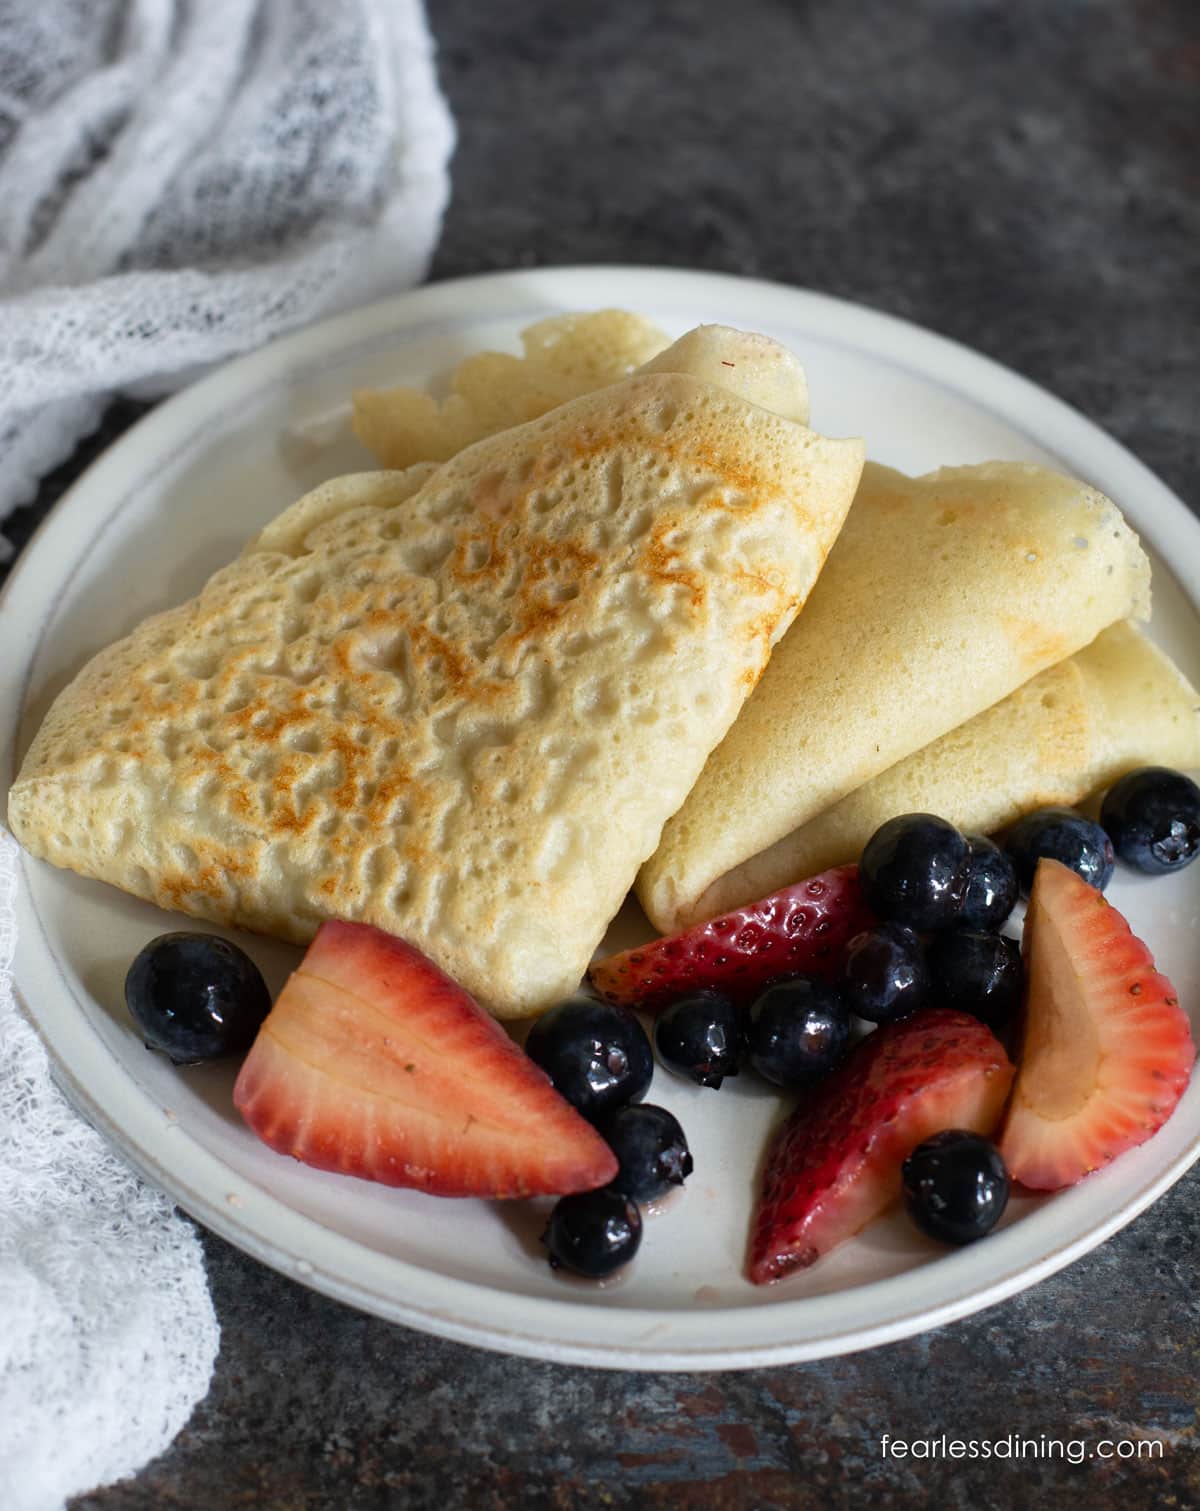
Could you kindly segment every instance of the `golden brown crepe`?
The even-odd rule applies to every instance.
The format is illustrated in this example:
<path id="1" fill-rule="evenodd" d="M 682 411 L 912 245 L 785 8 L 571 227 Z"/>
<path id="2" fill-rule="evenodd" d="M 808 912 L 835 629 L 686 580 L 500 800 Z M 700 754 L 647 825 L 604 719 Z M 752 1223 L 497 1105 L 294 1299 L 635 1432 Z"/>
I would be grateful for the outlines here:
<path id="1" fill-rule="evenodd" d="M 265 530 L 191 602 L 157 616 L 92 660 L 52 707 L 10 795 L 9 824 L 30 852 L 173 909 L 303 942 L 326 917 L 365 920 L 409 939 L 502 1017 L 534 1013 L 573 989 L 639 867 L 733 719 L 811 587 L 847 511 L 863 464 L 860 441 L 831 441 L 699 378 L 667 370 L 630 378 L 468 448 L 445 465 L 340 478 L 301 500 Z M 754 386 L 749 362 L 735 381 Z"/>

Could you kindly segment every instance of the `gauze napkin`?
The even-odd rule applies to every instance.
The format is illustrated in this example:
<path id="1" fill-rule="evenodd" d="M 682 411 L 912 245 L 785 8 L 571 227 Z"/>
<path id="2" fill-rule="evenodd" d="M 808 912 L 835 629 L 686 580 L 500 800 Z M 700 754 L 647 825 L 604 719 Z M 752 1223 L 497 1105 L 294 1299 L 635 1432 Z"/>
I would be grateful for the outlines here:
<path id="1" fill-rule="evenodd" d="M 447 197 L 452 125 L 435 79 L 430 38 L 418 0 L 87 0 L 0 0 L 0 456 L 0 522 L 97 422 L 114 389 L 163 392 L 205 364 L 251 348 L 320 315 L 414 283 L 424 276 Z"/>

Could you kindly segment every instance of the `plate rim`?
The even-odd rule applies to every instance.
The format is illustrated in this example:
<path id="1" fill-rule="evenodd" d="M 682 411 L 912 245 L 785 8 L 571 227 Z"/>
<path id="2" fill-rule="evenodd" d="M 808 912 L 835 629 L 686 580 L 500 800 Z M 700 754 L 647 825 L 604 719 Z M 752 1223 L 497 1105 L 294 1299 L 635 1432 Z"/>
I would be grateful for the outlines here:
<path id="1" fill-rule="evenodd" d="M 71 1100 L 141 1174 L 218 1235 L 279 1272 L 364 1311 L 458 1341 L 534 1358 L 615 1369 L 698 1370 L 735 1369 L 821 1358 L 887 1343 L 982 1310 L 1041 1280 L 1091 1250 L 1140 1214 L 1200 1157 L 1200 1125 L 1185 1148 L 1114 1213 L 1076 1237 L 1017 1263 L 1015 1251 L 1029 1247 L 1025 1223 L 992 1236 L 988 1250 L 1013 1249 L 1012 1264 L 982 1288 L 964 1284 L 972 1251 L 948 1255 L 897 1275 L 830 1293 L 759 1306 L 604 1309 L 588 1303 L 512 1292 L 455 1277 L 435 1276 L 424 1266 L 376 1253 L 227 1170 L 220 1158 L 179 1129 L 172 1147 L 213 1168 L 215 1187 L 253 1186 L 259 1220 L 239 1220 L 236 1208 L 209 1198 L 143 1147 L 76 1072 L 85 1043 L 64 1047 L 52 1009 L 34 1011 L 21 974 L 38 971 L 29 940 L 35 930 L 65 992 L 84 1021 L 86 1051 L 107 1061 L 119 1091 L 164 1126 L 149 1097 L 107 1050 L 64 976 L 25 886 L 18 890 L 18 951 L 12 976 L 19 1001 L 50 1051 L 57 1079 Z M 790 305 L 795 321 L 824 342 L 875 354 L 1005 420 L 1087 477 L 1095 467 L 1113 493 L 1147 492 L 1154 518 L 1135 527 L 1155 547 L 1195 612 L 1200 613 L 1200 522 L 1171 489 L 1125 447 L 1074 407 L 981 352 L 900 317 L 811 289 L 733 274 L 659 267 L 581 265 L 484 273 L 430 284 L 330 318 L 228 362 L 144 415 L 87 467 L 40 523 L 0 589 L 0 628 L 17 618 L 24 599 L 48 596 L 37 583 L 44 559 L 54 584 L 53 555 L 58 536 L 88 529 L 88 500 L 111 494 L 105 521 L 113 520 L 112 492 L 172 435 L 185 437 L 234 403 L 237 390 L 283 383 L 316 365 L 323 354 L 410 342 L 421 328 L 420 314 L 495 319 L 554 308 L 596 308 L 600 290 L 625 306 L 677 304 L 692 317 L 715 288 L 737 305 Z M 566 1341 L 545 1331 L 498 1326 L 468 1316 L 470 1297 L 503 1297 L 502 1305 L 548 1314 L 547 1326 L 618 1317 L 651 1333 L 680 1319 L 699 1317 L 714 1332 L 719 1320 L 771 1317 L 785 1333 L 788 1314 L 854 1298 L 857 1311 L 870 1311 L 882 1292 L 902 1296 L 936 1268 L 946 1299 L 911 1307 L 882 1321 L 852 1323 L 775 1342 L 682 1345 L 645 1338 L 617 1343 Z M 47 624 L 44 617 L 34 633 L 12 637 L 16 675 L 0 686 L 0 714 L 5 714 L 0 794 L 8 790 L 34 658 Z M 389 1294 L 314 1262 L 257 1230 L 274 1226 L 295 1236 L 316 1235 L 357 1261 L 356 1274 L 381 1265 L 403 1282 Z M 424 1294 L 432 1277 L 444 1300 L 399 1301 L 394 1290 Z M 878 341 L 848 341 L 836 330 L 865 327 Z M 563 297 L 576 284 L 593 296 L 581 301 Z M 1179 537 L 1192 544 L 1191 571 Z"/>

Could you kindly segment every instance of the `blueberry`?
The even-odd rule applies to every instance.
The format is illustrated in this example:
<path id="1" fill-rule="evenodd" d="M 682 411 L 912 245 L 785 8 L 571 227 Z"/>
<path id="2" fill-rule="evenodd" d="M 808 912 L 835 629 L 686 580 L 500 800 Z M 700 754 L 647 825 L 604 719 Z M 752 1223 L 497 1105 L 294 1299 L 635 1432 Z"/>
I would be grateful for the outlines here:
<path id="1" fill-rule="evenodd" d="M 155 938 L 137 954 L 125 978 L 125 1001 L 149 1048 L 164 1052 L 175 1064 L 195 1064 L 248 1049 L 271 1008 L 271 996 L 257 967 L 239 947 L 215 935 L 173 931 Z"/>
<path id="2" fill-rule="evenodd" d="M 991 1140 L 966 1130 L 949 1130 L 934 1135 L 916 1147 L 901 1166 L 905 1207 L 913 1221 L 926 1235 L 946 1244 L 963 1245 L 990 1234 L 1004 1212 L 1009 1197 L 1009 1176 L 1001 1155 Z"/>
<path id="3" fill-rule="evenodd" d="M 956 929 L 941 933 L 930 944 L 928 958 L 934 994 L 942 1004 L 974 1015 L 994 1030 L 1001 1030 L 1012 1020 L 1020 1004 L 1024 978 L 1020 948 L 1016 941 L 991 931 Z"/>
<path id="4" fill-rule="evenodd" d="M 662 1107 L 646 1103 L 620 1107 L 596 1125 L 619 1161 L 619 1172 L 610 1183 L 612 1188 L 637 1201 L 647 1201 L 663 1194 L 672 1186 L 680 1186 L 693 1170 L 693 1162 L 682 1127 L 674 1116 Z"/>
<path id="5" fill-rule="evenodd" d="M 860 863 L 860 876 L 868 905 L 882 918 L 899 922 L 921 931 L 947 927 L 957 923 L 968 885 L 970 853 L 966 838 L 950 823 L 930 814 L 918 813 L 897 816 L 880 827 L 865 846 Z"/>
<path id="6" fill-rule="evenodd" d="M 1105 794 L 1099 820 L 1110 837 L 1117 856 L 1129 866 L 1152 875 L 1182 870 L 1200 854 L 1200 786 L 1183 774 L 1164 767 L 1145 767 L 1126 774 Z"/>
<path id="7" fill-rule="evenodd" d="M 988 838 L 978 835 L 967 835 L 970 857 L 967 890 L 959 921 L 964 926 L 977 929 L 998 929 L 1009 917 L 1019 896 L 1019 885 L 1015 867 L 1010 857 Z"/>
<path id="8" fill-rule="evenodd" d="M 716 992 L 698 992 L 675 1000 L 659 1015 L 654 1025 L 654 1043 L 660 1059 L 668 1068 L 706 1087 L 719 1088 L 724 1077 L 738 1075 L 742 1049 L 742 1022 L 740 1013 L 728 999 Z"/>
<path id="9" fill-rule="evenodd" d="M 820 1079 L 841 1057 L 847 1046 L 850 1030 L 850 1012 L 836 987 L 804 977 L 795 977 L 773 983 L 751 1005 L 746 1032 L 748 1054 L 751 1064 L 764 1078 L 786 1088 L 799 1089 Z"/>
<path id="10" fill-rule="evenodd" d="M 1032 886 L 1037 860 L 1050 857 L 1073 870 L 1097 890 L 1103 891 L 1110 881 L 1114 867 L 1113 843 L 1102 828 L 1071 808 L 1053 806 L 1037 810 L 1027 815 L 1011 827 L 1005 837 L 1005 847 L 1014 863 L 1022 889 L 1028 892 Z"/>
<path id="11" fill-rule="evenodd" d="M 882 1023 L 905 1016 L 922 1005 L 928 993 L 929 975 L 921 942 L 914 931 L 901 924 L 883 923 L 852 938 L 848 944 L 843 968 L 842 991 L 850 1011 L 871 1022 Z"/>
<path id="12" fill-rule="evenodd" d="M 549 1009 L 534 1024 L 525 1043 L 526 1054 L 548 1074 L 559 1093 L 588 1119 L 595 1119 L 622 1104 L 643 1099 L 653 1074 L 653 1056 L 649 1040 L 638 1019 L 629 1010 L 579 994 Z"/>
<path id="13" fill-rule="evenodd" d="M 543 1238 L 552 1268 L 564 1267 L 588 1278 L 604 1278 L 633 1258 L 640 1244 L 642 1233 L 642 1219 L 636 1203 L 611 1187 L 562 1197 L 552 1209 Z"/>

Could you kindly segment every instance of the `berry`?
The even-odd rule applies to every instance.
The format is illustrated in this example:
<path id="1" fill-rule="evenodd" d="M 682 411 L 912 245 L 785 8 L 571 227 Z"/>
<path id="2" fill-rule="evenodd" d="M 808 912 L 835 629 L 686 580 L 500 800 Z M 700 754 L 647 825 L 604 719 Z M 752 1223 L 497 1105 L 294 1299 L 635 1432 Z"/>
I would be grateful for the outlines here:
<path id="1" fill-rule="evenodd" d="M 604 1119 L 597 1127 L 620 1162 L 618 1173 L 610 1183 L 612 1188 L 638 1202 L 650 1200 L 663 1194 L 672 1186 L 680 1186 L 693 1170 L 693 1162 L 682 1127 L 670 1112 L 658 1106 L 643 1103 L 621 1107 Z"/>
<path id="2" fill-rule="evenodd" d="M 742 1048 L 742 1023 L 740 1011 L 726 998 L 716 992 L 700 992 L 681 997 L 661 1012 L 654 1025 L 654 1042 L 660 1061 L 670 1069 L 704 1087 L 719 1088 L 725 1076 L 736 1076 L 739 1072 Z"/>
<path id="3" fill-rule="evenodd" d="M 932 941 L 928 956 L 934 995 L 942 1005 L 970 1013 L 998 1032 L 1014 1018 L 1020 1004 L 1024 975 L 1019 944 L 1014 940 L 993 932 L 970 929 L 956 929 L 943 932 Z"/>
<path id="4" fill-rule="evenodd" d="M 750 1010 L 746 1031 L 748 1058 L 756 1070 L 767 1080 L 789 1089 L 800 1089 L 823 1077 L 838 1061 L 847 1047 L 850 1031 L 850 1012 L 837 988 L 802 976 L 774 983 L 756 999 Z"/>
<path id="5" fill-rule="evenodd" d="M 1000 1153 L 990 1140 L 968 1130 L 954 1129 L 941 1132 L 919 1144 L 902 1164 L 902 1179 L 905 1208 L 918 1228 L 928 1236 L 945 1244 L 964 1245 L 990 1234 L 1005 1210 L 1009 1194 L 1009 1176 Z"/>
<path id="6" fill-rule="evenodd" d="M 543 1238 L 552 1268 L 564 1267 L 587 1278 L 603 1279 L 633 1258 L 640 1244 L 642 1232 L 642 1219 L 636 1203 L 610 1187 L 564 1197 L 553 1207 Z"/>
<path id="7" fill-rule="evenodd" d="M 884 919 L 897 921 L 920 931 L 944 928 L 957 923 L 966 894 L 970 868 L 970 851 L 965 837 L 950 823 L 931 814 L 915 813 L 895 817 L 881 826 L 867 843 L 860 860 L 861 883 L 869 906 Z"/>
<path id="8" fill-rule="evenodd" d="M 842 992 L 850 1011 L 871 1022 L 881 1023 L 902 1017 L 924 1005 L 929 989 L 929 974 L 921 941 L 914 931 L 901 924 L 883 923 L 856 936 L 848 946 L 843 971 Z"/>
<path id="9" fill-rule="evenodd" d="M 499 1025 L 468 994 L 411 945 L 364 924 L 327 922 L 320 928 L 301 965 L 289 979 L 242 1067 L 234 1089 L 234 1102 L 251 1129 L 272 1148 L 317 1168 L 446 1196 L 516 1197 L 565 1194 L 603 1186 L 617 1171 L 617 1159 L 595 1130 L 566 1103 Z"/>
<path id="10" fill-rule="evenodd" d="M 970 857 L 967 889 L 959 921 L 965 927 L 977 929 L 998 929 L 1007 920 L 1016 904 L 1020 890 L 1015 867 L 1010 857 L 988 838 L 978 835 L 967 835 Z"/>
<path id="11" fill-rule="evenodd" d="M 653 1074 L 653 1055 L 647 1034 L 635 1016 L 625 1009 L 580 993 L 549 1009 L 535 1023 L 526 1040 L 525 1051 L 549 1076 L 558 1092 L 587 1118 L 594 1120 L 619 1105 L 643 1099 Z"/>
<path id="12" fill-rule="evenodd" d="M 270 995 L 259 969 L 239 947 L 217 936 L 175 931 L 154 939 L 137 954 L 125 978 L 125 996 L 128 1009 L 142 1032 L 147 1047 L 165 1052 L 175 1064 L 195 1064 L 248 1049 L 271 1007 Z"/>
<path id="13" fill-rule="evenodd" d="M 990 1134 L 1002 1111 L 1014 1071 L 999 1042 L 978 1019 L 941 1008 L 926 1009 L 900 1021 L 882 1026 L 856 1045 L 840 1066 L 805 1099 L 777 1133 L 768 1151 L 764 1182 L 752 1229 L 748 1277 L 756 1284 L 769 1283 L 807 1265 L 861 1229 L 896 1199 L 902 1162 L 916 1146 L 948 1125 Z"/>
<path id="14" fill-rule="evenodd" d="M 1032 812 L 1015 823 L 1005 837 L 1005 847 L 1014 863 L 1022 890 L 1029 892 L 1038 862 L 1043 857 L 1055 860 L 1071 869 L 1090 885 L 1102 892 L 1107 887 L 1114 869 L 1113 843 L 1102 828 L 1073 809 L 1051 806 Z"/>
<path id="15" fill-rule="evenodd" d="M 1187 1086 L 1195 1056 L 1188 1020 L 1169 981 L 1156 971 L 1150 951 L 1108 901 L 1063 864 L 1044 858 L 1038 866 L 1023 933 L 1028 981 L 1018 1075 L 999 1145 L 1013 1179 L 1032 1189 L 1051 1190 L 1066 1186 L 1148 1139 L 1170 1116 Z"/>
<path id="16" fill-rule="evenodd" d="M 797 973 L 833 980 L 839 971 L 844 947 L 849 938 L 875 921 L 862 899 L 857 867 L 843 865 L 675 936 L 661 939 L 595 963 L 588 972 L 593 986 L 607 1000 L 654 1013 L 685 993 L 708 989 L 720 991 L 738 1006 L 748 1003 L 770 980 Z"/>
<path id="17" fill-rule="evenodd" d="M 1200 854 L 1200 786 L 1181 773 L 1162 767 L 1148 767 L 1133 771 L 1120 779 L 1105 796 L 1100 813 L 1100 823 L 1110 836 L 1116 855 L 1130 867 L 1152 875 L 1181 870 Z"/>

